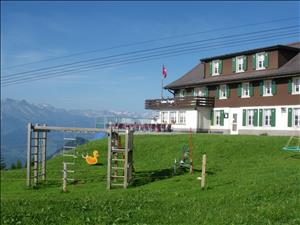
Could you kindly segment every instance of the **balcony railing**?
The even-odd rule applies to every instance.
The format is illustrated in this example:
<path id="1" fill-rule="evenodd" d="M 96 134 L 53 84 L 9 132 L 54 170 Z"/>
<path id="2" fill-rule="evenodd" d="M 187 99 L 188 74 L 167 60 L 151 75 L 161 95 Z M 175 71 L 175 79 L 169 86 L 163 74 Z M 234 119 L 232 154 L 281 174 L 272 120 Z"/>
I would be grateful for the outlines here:
<path id="1" fill-rule="evenodd" d="M 157 110 L 174 109 L 195 109 L 199 107 L 213 107 L 214 105 L 214 98 L 212 97 L 203 97 L 193 96 L 189 96 L 187 97 L 177 97 L 170 99 L 156 99 L 146 100 L 145 103 L 145 109 Z"/>

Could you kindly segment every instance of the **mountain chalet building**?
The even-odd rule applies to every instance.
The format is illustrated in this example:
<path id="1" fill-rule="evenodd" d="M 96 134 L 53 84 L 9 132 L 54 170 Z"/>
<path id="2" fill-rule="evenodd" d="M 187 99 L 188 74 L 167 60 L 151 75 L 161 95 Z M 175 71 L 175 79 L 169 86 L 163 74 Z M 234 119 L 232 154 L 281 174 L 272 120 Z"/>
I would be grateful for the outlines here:
<path id="1" fill-rule="evenodd" d="M 173 93 L 174 98 L 145 100 L 145 108 L 159 111 L 160 118 L 158 120 L 159 123 L 171 124 L 174 131 L 187 131 L 191 129 L 195 132 L 205 132 L 231 134 L 248 134 L 289 135 L 300 135 L 300 42 L 287 45 L 278 45 L 206 58 L 202 59 L 199 64 L 190 71 L 177 80 L 163 87 Z"/>

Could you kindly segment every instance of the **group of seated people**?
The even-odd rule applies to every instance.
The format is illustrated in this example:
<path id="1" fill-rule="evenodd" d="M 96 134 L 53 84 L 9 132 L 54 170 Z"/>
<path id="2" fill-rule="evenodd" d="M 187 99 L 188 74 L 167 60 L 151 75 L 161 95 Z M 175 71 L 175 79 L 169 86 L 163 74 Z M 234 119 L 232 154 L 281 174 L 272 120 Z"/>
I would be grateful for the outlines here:
<path id="1" fill-rule="evenodd" d="M 172 131 L 171 124 L 140 124 L 136 123 L 132 124 L 119 123 L 115 123 L 111 125 L 113 126 L 112 127 L 116 129 L 124 129 L 129 128 L 135 131 L 148 132 L 170 132 Z"/>

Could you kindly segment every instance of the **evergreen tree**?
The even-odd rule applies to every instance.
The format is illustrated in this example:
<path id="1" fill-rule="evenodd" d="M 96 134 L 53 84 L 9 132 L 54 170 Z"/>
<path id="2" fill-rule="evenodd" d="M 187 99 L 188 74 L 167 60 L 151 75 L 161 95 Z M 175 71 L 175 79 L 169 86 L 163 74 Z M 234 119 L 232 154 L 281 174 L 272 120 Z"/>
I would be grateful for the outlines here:
<path id="1" fill-rule="evenodd" d="M 4 170 L 6 167 L 6 165 L 2 156 L 1 156 L 0 160 L 0 164 L 1 170 Z"/>
<path id="2" fill-rule="evenodd" d="M 17 160 L 16 167 L 17 169 L 21 169 L 22 168 L 22 164 L 21 160 Z"/>
<path id="3" fill-rule="evenodd" d="M 12 170 L 16 169 L 16 165 L 13 163 L 12 162 L 11 167 Z"/>

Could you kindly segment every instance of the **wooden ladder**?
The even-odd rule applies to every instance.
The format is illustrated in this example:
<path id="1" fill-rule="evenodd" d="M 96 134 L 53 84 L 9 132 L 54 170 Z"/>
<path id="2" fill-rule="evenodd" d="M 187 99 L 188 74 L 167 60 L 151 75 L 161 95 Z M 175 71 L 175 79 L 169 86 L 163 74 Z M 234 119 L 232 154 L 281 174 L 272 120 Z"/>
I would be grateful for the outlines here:
<path id="1" fill-rule="evenodd" d="M 132 179 L 133 161 L 132 162 L 133 140 L 133 131 L 127 129 L 125 132 L 125 146 L 122 148 L 115 138 L 113 134 L 114 131 L 110 128 L 108 136 L 108 156 L 107 179 L 107 188 L 110 189 L 113 187 L 120 187 L 127 188 Z M 119 134 L 116 135 L 119 136 Z"/>
<path id="2" fill-rule="evenodd" d="M 76 149 L 77 145 L 76 143 L 76 139 L 72 138 L 64 138 L 64 145 L 62 150 L 63 162 L 63 179 L 62 177 L 63 183 L 63 191 L 66 192 L 67 192 L 67 183 L 70 182 L 74 182 L 75 180 L 75 161 L 77 157 L 76 154 Z M 69 174 L 73 174 L 72 175 L 70 178 Z"/>

